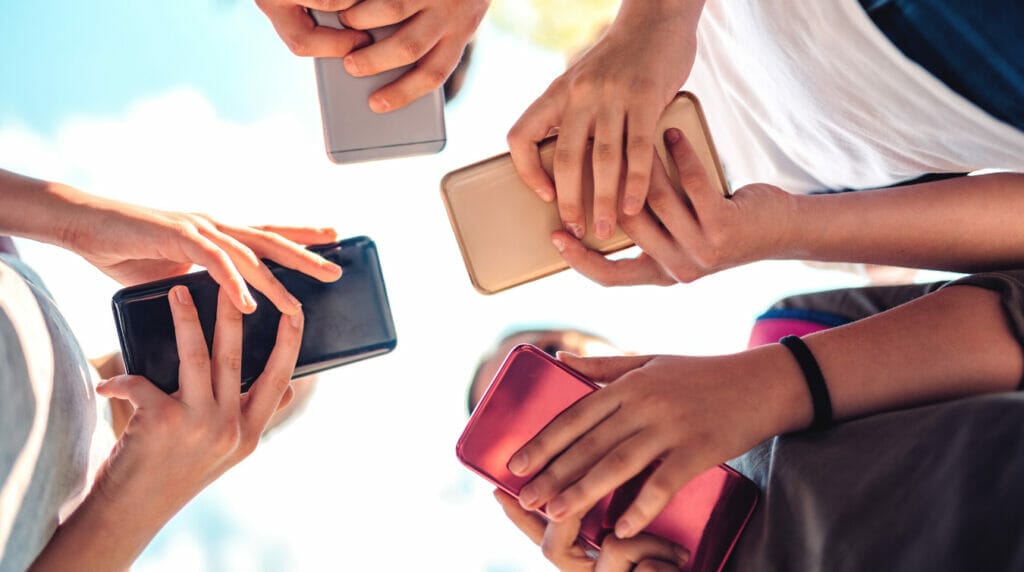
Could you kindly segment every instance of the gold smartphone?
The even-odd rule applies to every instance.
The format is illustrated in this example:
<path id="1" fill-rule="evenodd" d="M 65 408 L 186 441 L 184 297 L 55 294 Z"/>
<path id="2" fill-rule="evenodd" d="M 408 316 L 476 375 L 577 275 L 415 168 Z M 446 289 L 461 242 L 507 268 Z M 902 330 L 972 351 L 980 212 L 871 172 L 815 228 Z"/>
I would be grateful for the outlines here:
<path id="1" fill-rule="evenodd" d="M 550 240 L 551 232 L 562 228 L 556 202 L 546 203 L 519 178 L 509 154 L 505 153 L 448 173 L 441 181 L 442 196 L 468 272 L 474 287 L 483 294 L 492 294 L 569 268 Z M 680 128 L 696 152 L 712 181 L 726 197 L 730 193 L 698 100 L 691 92 L 680 92 L 666 108 L 657 124 L 656 149 L 673 183 L 678 186 L 678 178 L 673 161 L 668 160 L 662 134 L 671 127 Z M 634 243 L 618 228 L 611 238 L 600 240 L 589 231 L 583 242 L 590 249 L 607 254 L 630 247 Z M 583 170 L 583 190 L 588 230 L 591 226 L 593 194 L 593 172 L 588 151 Z M 540 154 L 544 169 L 551 175 L 554 150 L 554 137 L 541 143 Z"/>

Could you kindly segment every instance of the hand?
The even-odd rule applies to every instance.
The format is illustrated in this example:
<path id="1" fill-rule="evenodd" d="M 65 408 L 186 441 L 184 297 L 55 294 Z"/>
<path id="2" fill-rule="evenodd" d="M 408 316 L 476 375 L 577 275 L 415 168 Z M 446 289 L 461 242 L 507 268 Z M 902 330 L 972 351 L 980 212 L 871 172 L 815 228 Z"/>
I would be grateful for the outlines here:
<path id="1" fill-rule="evenodd" d="M 277 341 L 265 368 L 246 395 L 240 395 L 240 373 L 242 345 L 241 315 L 220 290 L 211 356 L 188 288 L 176 285 L 168 297 L 174 322 L 180 362 L 179 391 L 168 396 L 142 376 L 121 375 L 110 379 L 97 386 L 97 392 L 105 397 L 129 400 L 134 411 L 123 434 L 101 470 L 96 486 L 100 494 L 116 497 L 139 493 L 139 497 L 151 498 L 156 514 L 173 513 L 206 486 L 253 451 L 271 416 L 291 399 L 290 381 L 298 355 L 303 327 L 303 314 L 282 315 L 277 332 Z"/>
<path id="2" fill-rule="evenodd" d="M 563 572 L 620 571 L 646 571 L 651 572 L 679 570 L 689 559 L 689 553 L 684 549 L 655 536 L 641 535 L 632 539 L 622 540 L 609 534 L 602 543 L 601 550 L 596 560 L 590 557 L 587 552 L 577 541 L 582 520 L 577 516 L 568 517 L 561 522 L 548 522 L 536 513 L 527 511 L 520 507 L 515 498 L 500 490 L 495 490 L 494 495 L 511 521 L 539 547 L 547 559 Z"/>
<path id="3" fill-rule="evenodd" d="M 292 297 L 261 260 L 266 258 L 325 282 L 337 281 L 342 272 L 340 267 L 303 248 L 300 244 L 319 244 L 332 242 L 338 238 L 334 229 L 278 227 L 243 227 L 227 225 L 204 215 L 167 212 L 82 195 L 60 234 L 60 244 L 77 253 L 99 269 L 122 284 L 131 285 L 183 274 L 195 264 L 205 267 L 238 309 L 246 313 L 254 312 L 256 304 L 246 285 L 246 281 L 264 294 L 284 314 L 300 313 L 300 303 Z"/>
<path id="4" fill-rule="evenodd" d="M 647 191 L 654 151 L 655 127 L 660 115 L 689 75 L 696 54 L 696 25 L 703 2 L 673 2 L 670 8 L 645 0 L 624 3 L 618 16 L 605 35 L 548 88 L 526 111 L 508 134 L 510 153 L 520 177 L 546 201 L 557 199 L 561 219 L 566 229 L 581 240 L 586 233 L 582 191 L 582 172 L 589 138 L 593 137 L 594 232 L 600 239 L 609 237 L 615 232 L 624 143 L 626 163 L 625 186 L 621 207 L 623 214 L 634 215 L 642 210 Z M 554 131 L 558 133 L 554 158 L 554 184 L 542 168 L 537 144 Z"/>
<path id="5" fill-rule="evenodd" d="M 730 356 L 712 357 L 644 356 L 585 358 L 559 353 L 565 363 L 596 382 L 609 384 L 566 409 L 509 460 L 509 471 L 522 477 L 538 472 L 519 492 L 520 504 L 529 511 L 545 506 L 546 513 L 554 522 L 576 517 L 657 460 L 661 461 L 614 527 L 617 538 L 630 538 L 648 526 L 681 487 L 697 474 L 740 454 L 772 435 L 803 427 L 810 422 L 811 407 L 799 368 L 786 349 L 777 344 Z"/>
<path id="6" fill-rule="evenodd" d="M 749 185 L 738 190 L 729 198 L 722 196 L 716 189 L 690 144 L 678 129 L 671 128 L 664 135 L 667 149 L 678 170 L 680 183 L 685 192 L 681 195 L 673 188 L 660 161 L 654 161 L 650 190 L 647 200 L 648 210 L 621 220 L 623 229 L 644 252 L 637 257 L 613 260 L 587 248 L 567 232 L 555 231 L 551 240 L 570 266 L 585 276 L 605 286 L 646 284 L 665 285 L 692 281 L 723 269 L 758 260 L 783 256 L 790 252 L 790 233 L 796 224 L 792 196 L 777 187 L 765 184 Z"/>
<path id="7" fill-rule="evenodd" d="M 362 0 L 339 14 L 340 20 L 347 27 L 365 30 L 401 23 L 400 27 L 389 37 L 352 53 L 344 58 L 344 66 L 351 75 L 360 77 L 372 75 L 411 64 L 416 65 L 395 81 L 374 92 L 369 99 L 369 107 L 378 114 L 401 108 L 442 85 L 458 65 L 463 52 L 487 10 L 490 0 Z"/>
<path id="8" fill-rule="evenodd" d="M 343 30 L 327 27 L 317 26 L 306 8 L 325 11 L 340 11 L 355 5 L 360 0 L 256 0 L 256 4 L 270 20 L 278 34 L 293 53 L 300 56 L 333 57 L 344 57 L 354 50 L 372 43 L 372 37 L 364 31 L 351 29 Z"/>

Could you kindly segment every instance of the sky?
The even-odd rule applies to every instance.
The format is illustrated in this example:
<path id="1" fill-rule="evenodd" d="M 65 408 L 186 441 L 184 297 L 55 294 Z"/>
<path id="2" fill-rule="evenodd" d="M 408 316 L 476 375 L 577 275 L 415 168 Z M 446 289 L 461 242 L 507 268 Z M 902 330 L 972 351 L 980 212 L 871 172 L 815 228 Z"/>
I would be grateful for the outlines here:
<path id="1" fill-rule="evenodd" d="M 603 289 L 570 271 L 490 297 L 476 293 L 468 280 L 440 198 L 439 181 L 446 172 L 505 150 L 505 134 L 519 114 L 564 67 L 564 59 L 484 20 L 464 93 L 447 110 L 448 146 L 438 155 L 345 166 L 331 165 L 324 153 L 312 61 L 291 56 L 252 2 L 185 0 L 154 2 L 56 0 L 45 4 L 6 1 L 0 13 L 0 167 L 69 184 L 97 194 L 157 208 L 204 212 L 235 223 L 334 225 L 343 236 L 368 235 L 377 242 L 400 342 L 394 353 L 327 372 L 303 415 L 267 439 L 252 456 L 205 491 L 173 520 L 142 555 L 134 570 L 302 570 L 431 568 L 501 572 L 549 569 L 538 551 L 503 517 L 486 484 L 457 463 L 453 448 L 465 422 L 465 387 L 479 355 L 512 325 L 572 325 L 608 336 L 622 348 L 644 353 L 712 354 L 742 350 L 753 318 L 778 297 L 794 292 L 863 283 L 856 275 L 812 269 L 796 262 L 764 262 L 724 272 L 684 286 Z M 73 255 L 50 246 L 20 241 L 21 254 L 44 276 L 88 356 L 103 354 L 117 347 L 109 300 L 119 286 Z"/>

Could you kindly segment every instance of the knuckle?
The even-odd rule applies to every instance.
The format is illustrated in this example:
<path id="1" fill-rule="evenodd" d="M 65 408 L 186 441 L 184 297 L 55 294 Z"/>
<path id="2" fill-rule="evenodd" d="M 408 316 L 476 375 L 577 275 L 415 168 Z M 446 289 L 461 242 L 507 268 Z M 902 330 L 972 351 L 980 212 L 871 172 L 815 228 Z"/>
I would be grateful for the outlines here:
<path id="1" fill-rule="evenodd" d="M 195 348 L 186 351 L 184 356 L 182 356 L 182 360 L 188 365 L 199 367 L 208 367 L 210 357 L 206 350 L 202 348 Z"/>
<path id="2" fill-rule="evenodd" d="M 310 44 L 306 36 L 299 34 L 288 34 L 282 38 L 288 49 L 295 55 L 302 57 L 306 57 L 311 55 L 311 49 Z"/>
<path id="3" fill-rule="evenodd" d="M 621 448 L 617 448 L 609 453 L 606 458 L 609 465 L 613 470 L 619 470 L 630 465 L 632 458 L 631 454 Z"/>
<path id="4" fill-rule="evenodd" d="M 425 52 L 425 44 L 420 40 L 412 38 L 406 38 L 401 44 L 400 50 L 403 57 L 409 61 L 413 61 L 419 59 Z"/>
<path id="5" fill-rule="evenodd" d="M 654 145 L 652 137 L 645 134 L 631 134 L 627 140 L 627 150 L 634 153 L 637 152 L 647 151 L 652 149 Z"/>
<path id="6" fill-rule="evenodd" d="M 216 454 L 220 456 L 226 456 L 232 453 L 238 448 L 241 436 L 241 431 L 237 422 L 233 420 L 221 422 L 211 435 L 211 450 Z"/>
<path id="7" fill-rule="evenodd" d="M 701 277 L 701 273 L 696 270 L 692 264 L 682 263 L 677 263 L 672 266 L 670 270 L 673 278 L 678 282 L 686 284 L 692 283 Z"/>
<path id="8" fill-rule="evenodd" d="M 667 194 L 659 192 L 650 192 L 647 197 L 647 203 L 655 212 L 663 212 L 669 207 L 669 197 Z"/>
<path id="9" fill-rule="evenodd" d="M 541 551 L 544 557 L 549 561 L 554 562 L 560 558 L 560 550 L 555 546 L 545 537 L 541 544 Z"/>
<path id="10" fill-rule="evenodd" d="M 574 150 L 563 147 L 556 149 L 553 160 L 555 165 L 568 168 L 575 167 L 579 164 L 578 153 Z"/>
<path id="11" fill-rule="evenodd" d="M 639 75 L 631 78 L 628 83 L 629 91 L 634 97 L 639 96 L 645 96 L 655 91 L 657 86 L 657 85 L 653 78 L 649 76 Z"/>
<path id="12" fill-rule="evenodd" d="M 567 88 L 570 97 L 577 100 L 582 99 L 588 99 L 595 91 L 597 82 L 589 74 L 579 74 L 568 79 Z"/>
<path id="13" fill-rule="evenodd" d="M 240 436 L 237 448 L 238 453 L 243 457 L 247 457 L 253 453 L 259 444 L 259 434 L 253 432 L 251 433 L 247 432 Z"/>
<path id="14" fill-rule="evenodd" d="M 629 171 L 626 176 L 626 187 L 630 189 L 648 190 L 649 184 L 647 173 L 639 170 L 635 167 Z"/>
<path id="15" fill-rule="evenodd" d="M 616 157 L 616 149 L 613 144 L 605 142 L 595 143 L 593 150 L 593 162 L 605 164 L 613 163 L 619 157 Z"/>
<path id="16" fill-rule="evenodd" d="M 242 360 L 242 355 L 240 350 L 233 350 L 228 351 L 220 357 L 220 361 L 223 367 L 235 374 L 241 370 Z M 238 321 L 241 321 L 241 315 L 237 314 Z M 236 316 L 232 314 L 232 319 L 236 318 Z"/>
<path id="17" fill-rule="evenodd" d="M 644 487 L 648 493 L 648 498 L 655 501 L 660 504 L 666 499 L 670 498 L 676 492 L 676 488 L 673 482 L 664 474 L 656 474 L 650 477 Z M 642 507 L 638 506 L 636 507 L 642 513 L 646 510 Z"/>
<path id="18" fill-rule="evenodd" d="M 447 80 L 448 74 L 445 70 L 437 68 L 428 68 L 420 70 L 423 76 L 425 81 L 432 90 L 443 84 Z"/>
<path id="19" fill-rule="evenodd" d="M 606 553 L 611 560 L 614 560 L 624 552 L 625 543 L 613 534 L 608 534 L 601 545 L 602 552 Z"/>
<path id="20" fill-rule="evenodd" d="M 633 572 L 658 572 L 663 569 L 663 567 L 651 560 L 644 560 L 639 563 L 633 568 Z"/>

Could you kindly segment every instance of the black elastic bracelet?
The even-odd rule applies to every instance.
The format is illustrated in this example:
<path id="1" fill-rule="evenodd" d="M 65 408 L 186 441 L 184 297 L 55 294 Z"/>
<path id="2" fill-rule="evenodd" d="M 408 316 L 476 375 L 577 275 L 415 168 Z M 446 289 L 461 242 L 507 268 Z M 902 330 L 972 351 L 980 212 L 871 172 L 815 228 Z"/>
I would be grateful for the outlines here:
<path id="1" fill-rule="evenodd" d="M 827 386 L 819 365 L 813 354 L 800 337 L 789 335 L 780 339 L 779 343 L 786 347 L 792 354 L 802 371 L 812 399 L 814 418 L 810 428 L 816 430 L 822 429 L 830 425 L 832 421 L 832 406 Z"/>

